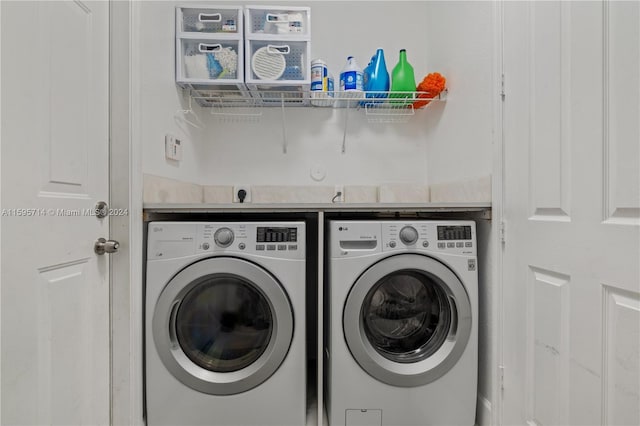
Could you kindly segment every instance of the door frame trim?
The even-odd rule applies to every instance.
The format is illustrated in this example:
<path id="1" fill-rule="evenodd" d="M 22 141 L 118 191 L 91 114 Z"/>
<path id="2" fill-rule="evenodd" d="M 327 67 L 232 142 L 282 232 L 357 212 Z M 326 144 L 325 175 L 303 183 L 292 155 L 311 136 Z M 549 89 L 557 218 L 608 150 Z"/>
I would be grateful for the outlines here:
<path id="1" fill-rule="evenodd" d="M 143 247 L 142 149 L 141 144 L 135 142 L 140 140 L 140 78 L 138 74 L 140 59 L 137 55 L 140 37 L 138 21 L 140 14 L 140 3 L 135 1 L 124 2 L 109 0 L 110 100 L 110 147 L 110 196 L 109 203 L 112 208 L 127 209 L 128 216 L 110 216 L 110 238 L 120 242 L 120 253 L 111 256 L 110 268 L 111 362 L 111 424 L 144 425 L 143 365 L 143 289 Z"/>
<path id="2" fill-rule="evenodd" d="M 493 77 L 493 126 L 494 134 L 492 170 L 492 222 L 490 226 L 491 254 L 494 258 L 490 265 L 490 280 L 494 283 L 483 283 L 488 287 L 492 288 L 489 308 L 492 325 L 489 336 L 491 341 L 490 348 L 490 376 L 496 379 L 491 381 L 491 395 L 481 395 L 479 391 L 477 421 L 481 424 L 489 424 L 499 426 L 503 425 L 503 403 L 502 398 L 504 374 L 504 351 L 503 347 L 504 333 L 504 307 L 503 294 L 504 272 L 503 260 L 504 254 L 504 243 L 502 239 L 501 231 L 505 218 L 504 204 L 505 200 L 505 156 L 504 115 L 506 94 L 504 90 L 505 69 L 504 64 L 504 0 L 494 2 L 494 20 Z M 489 396 L 491 401 L 486 401 Z"/>

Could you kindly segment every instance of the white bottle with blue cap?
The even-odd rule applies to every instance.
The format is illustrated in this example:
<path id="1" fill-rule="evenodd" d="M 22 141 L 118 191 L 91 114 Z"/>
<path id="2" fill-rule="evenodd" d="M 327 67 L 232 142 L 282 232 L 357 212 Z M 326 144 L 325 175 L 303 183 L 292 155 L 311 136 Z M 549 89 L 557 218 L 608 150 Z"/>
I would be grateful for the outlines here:
<path id="1" fill-rule="evenodd" d="M 347 92 L 363 92 L 364 89 L 363 84 L 363 71 L 358 65 L 355 59 L 351 56 L 348 56 L 346 64 L 340 74 L 340 91 Z"/>

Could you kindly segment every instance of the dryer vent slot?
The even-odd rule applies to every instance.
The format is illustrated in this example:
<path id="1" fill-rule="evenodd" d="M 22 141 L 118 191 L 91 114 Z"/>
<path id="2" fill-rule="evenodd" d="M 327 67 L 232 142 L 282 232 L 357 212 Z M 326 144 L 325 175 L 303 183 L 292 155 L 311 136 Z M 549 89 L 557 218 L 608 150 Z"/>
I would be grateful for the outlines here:
<path id="1" fill-rule="evenodd" d="M 345 240 L 340 242 L 340 248 L 344 250 L 374 250 L 377 246 L 377 240 Z"/>

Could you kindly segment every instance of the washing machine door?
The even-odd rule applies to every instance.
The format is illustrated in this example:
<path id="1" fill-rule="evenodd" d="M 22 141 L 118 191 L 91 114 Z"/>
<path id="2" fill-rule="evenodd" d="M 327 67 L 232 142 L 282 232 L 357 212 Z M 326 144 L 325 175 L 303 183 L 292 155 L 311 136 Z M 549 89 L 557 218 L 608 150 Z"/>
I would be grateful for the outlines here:
<path id="1" fill-rule="evenodd" d="M 263 268 L 246 260 L 228 257 L 218 257 L 203 260 L 188 266 L 171 279 L 158 298 L 153 315 L 153 335 L 156 349 L 166 368 L 180 381 L 191 388 L 208 394 L 221 395 L 235 394 L 254 388 L 269 378 L 278 368 L 286 357 L 292 340 L 294 324 L 292 307 L 285 291 L 277 280 Z"/>
<path id="2" fill-rule="evenodd" d="M 381 260 L 363 273 L 352 286 L 345 305 L 343 315 L 343 325 L 346 342 L 354 358 L 365 371 L 379 381 L 396 386 L 409 387 L 423 385 L 436 380 L 452 368 L 460 358 L 469 340 L 472 320 L 471 304 L 467 293 L 460 279 L 444 264 L 430 257 L 414 254 L 401 254 Z"/>

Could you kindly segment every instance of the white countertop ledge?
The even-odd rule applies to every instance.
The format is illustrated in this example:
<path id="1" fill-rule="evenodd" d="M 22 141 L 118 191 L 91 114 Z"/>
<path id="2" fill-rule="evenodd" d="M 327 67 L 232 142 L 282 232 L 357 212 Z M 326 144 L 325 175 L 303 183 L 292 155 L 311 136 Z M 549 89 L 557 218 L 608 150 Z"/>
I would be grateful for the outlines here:
<path id="1" fill-rule="evenodd" d="M 275 204 L 257 203 L 234 203 L 230 204 L 204 203 L 144 203 L 143 210 L 150 212 L 174 213 L 205 212 L 298 212 L 332 211 L 341 212 L 380 212 L 395 211 L 430 212 L 451 212 L 482 211 L 491 210 L 491 202 L 437 202 L 435 203 L 316 203 L 279 203 Z"/>

